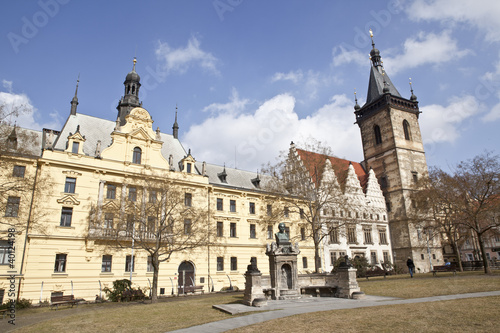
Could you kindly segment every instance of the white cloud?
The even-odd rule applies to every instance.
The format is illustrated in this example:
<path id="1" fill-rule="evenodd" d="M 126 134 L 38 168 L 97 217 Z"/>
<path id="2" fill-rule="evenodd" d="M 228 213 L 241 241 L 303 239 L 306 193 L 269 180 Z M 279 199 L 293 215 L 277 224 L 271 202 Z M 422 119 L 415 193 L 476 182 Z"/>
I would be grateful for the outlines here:
<path id="1" fill-rule="evenodd" d="M 3 79 L 5 80 L 2 80 L 3 87 L 10 93 L 12 93 L 12 89 L 13 83 L 14 82 L 10 81 Z"/>
<path id="2" fill-rule="evenodd" d="M 210 53 L 202 50 L 200 46 L 201 44 L 199 40 L 194 36 L 192 36 L 185 47 L 181 47 L 176 49 L 172 48 L 166 43 L 159 42 L 157 49 L 155 51 L 157 57 L 163 64 L 163 68 L 167 74 L 171 72 L 185 73 L 191 66 L 198 66 L 207 71 L 217 74 L 219 74 L 216 66 L 218 59 Z"/>
<path id="3" fill-rule="evenodd" d="M 391 73 L 396 73 L 401 70 L 413 68 L 429 64 L 432 65 L 437 65 L 451 61 L 465 56 L 472 51 L 466 50 L 458 50 L 457 41 L 450 37 L 450 31 L 446 30 L 439 34 L 419 32 L 415 38 L 408 38 L 403 45 L 403 53 L 391 57 L 390 55 L 383 57 L 384 65 Z"/>
<path id="4" fill-rule="evenodd" d="M 494 71 L 486 72 L 480 79 L 480 84 L 476 88 L 476 96 L 485 99 L 492 95 L 496 95 L 500 99 L 500 54 L 498 59 L 494 66 Z M 481 119 L 486 122 L 490 121 L 494 121 L 500 118 L 500 103 L 498 103 Z"/>
<path id="5" fill-rule="evenodd" d="M 359 50 L 351 48 L 350 51 L 345 45 L 341 45 L 333 48 L 332 53 L 333 58 L 332 63 L 333 66 L 336 67 L 351 63 L 358 64 L 356 65 L 362 66 L 367 64 L 369 60 L 369 56 L 368 53 L 363 53 Z"/>
<path id="6" fill-rule="evenodd" d="M 252 113 L 236 114 L 229 111 L 223 111 L 207 119 L 202 123 L 190 127 L 183 140 L 192 151 L 197 160 L 218 164 L 224 164 L 233 167 L 236 153 L 236 166 L 241 169 L 252 170 L 258 170 L 264 163 L 274 162 L 280 151 L 287 150 L 291 141 L 298 143 L 305 142 L 313 138 L 331 146 L 335 155 L 357 161 L 362 159 L 361 141 L 358 128 L 353 124 L 355 120 L 353 113 L 352 101 L 344 95 L 337 95 L 332 98 L 330 103 L 322 107 L 306 118 L 300 119 L 295 111 L 296 98 L 289 94 L 280 94 L 264 102 Z"/>
<path id="7" fill-rule="evenodd" d="M 12 92 L 12 82 L 3 80 L 4 86 L 11 91 L 7 92 L 0 92 L 0 105 L 2 109 L 0 113 L 0 121 L 3 120 L 11 124 L 15 123 L 19 126 L 25 128 L 37 130 L 41 130 L 43 128 L 49 128 L 56 129 L 61 127 L 61 122 L 58 112 L 49 113 L 49 120 L 44 122 L 40 122 L 36 119 L 42 116 L 32 104 L 29 98 L 26 94 L 16 94 Z M 8 82 L 7 86 L 4 82 Z"/>
<path id="8" fill-rule="evenodd" d="M 287 73 L 283 73 L 279 72 L 274 74 L 271 80 L 272 82 L 281 81 L 291 81 L 296 84 L 303 79 L 303 74 L 301 70 L 297 70 L 295 71 L 291 71 Z"/>
<path id="9" fill-rule="evenodd" d="M 482 119 L 485 122 L 491 122 L 500 119 L 500 103 L 499 103 L 494 106 L 493 107 Z"/>
<path id="10" fill-rule="evenodd" d="M 212 114 L 217 113 L 238 114 L 244 111 L 246 107 L 249 103 L 249 99 L 240 99 L 237 90 L 233 87 L 232 92 L 230 97 L 230 101 L 227 103 L 213 103 L 205 107 L 202 111 L 205 112 L 211 112 Z"/>
<path id="11" fill-rule="evenodd" d="M 450 99 L 450 104 L 445 106 L 434 104 L 421 107 L 422 113 L 420 120 L 422 137 L 425 144 L 433 143 L 446 142 L 453 143 L 460 135 L 460 128 L 464 127 L 464 121 L 479 113 L 481 109 L 480 105 L 475 97 L 469 95 L 462 97 L 454 97 Z"/>
<path id="12" fill-rule="evenodd" d="M 448 26 L 460 23 L 467 23 L 476 27 L 485 33 L 485 40 L 492 42 L 496 42 L 500 41 L 500 35 L 498 32 L 500 29 L 500 1 L 496 0 L 477 0 L 473 1 L 467 0 L 414 0 L 406 11 L 410 19 L 417 21 L 423 20 L 432 21 L 439 21 Z"/>

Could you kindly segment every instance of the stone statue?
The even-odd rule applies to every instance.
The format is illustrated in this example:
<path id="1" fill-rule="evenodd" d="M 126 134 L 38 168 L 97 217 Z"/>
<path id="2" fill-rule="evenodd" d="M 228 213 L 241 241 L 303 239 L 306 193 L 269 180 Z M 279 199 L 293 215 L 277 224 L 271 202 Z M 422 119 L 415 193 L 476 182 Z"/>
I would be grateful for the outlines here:
<path id="1" fill-rule="evenodd" d="M 251 259 L 251 264 L 247 266 L 247 272 L 252 273 L 260 273 L 260 271 L 257 267 L 256 259 L 257 258 L 253 257 Z"/>
<path id="2" fill-rule="evenodd" d="M 54 133 L 52 130 L 49 130 L 46 137 L 46 148 L 49 149 L 53 149 Z"/>
<path id="3" fill-rule="evenodd" d="M 174 167 L 173 155 L 171 153 L 169 156 L 169 166 L 171 171 L 174 171 L 175 170 Z"/>
<path id="4" fill-rule="evenodd" d="M 161 133 L 159 127 L 157 127 L 156 132 L 156 138 L 154 138 L 158 141 L 161 141 Z"/>
<path id="5" fill-rule="evenodd" d="M 95 158 L 101 158 L 101 142 L 102 141 L 98 140 L 96 146 L 95 154 Z"/>

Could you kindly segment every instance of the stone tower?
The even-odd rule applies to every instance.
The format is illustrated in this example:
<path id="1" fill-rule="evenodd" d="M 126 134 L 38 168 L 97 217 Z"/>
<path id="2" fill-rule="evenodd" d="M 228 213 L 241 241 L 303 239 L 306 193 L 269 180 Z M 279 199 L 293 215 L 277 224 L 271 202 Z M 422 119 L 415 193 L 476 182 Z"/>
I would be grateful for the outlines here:
<path id="1" fill-rule="evenodd" d="M 142 104 L 139 100 L 139 90 L 141 85 L 140 82 L 140 77 L 135 70 L 137 60 L 134 57 L 133 63 L 133 67 L 132 71 L 128 73 L 124 82 L 125 90 L 124 95 L 119 102 L 117 107 L 118 113 L 118 119 L 121 127 L 125 124 L 125 116 L 128 115 L 133 108 L 142 106 Z"/>
<path id="2" fill-rule="evenodd" d="M 442 253 L 438 236 L 423 233 L 421 227 L 408 218 L 412 208 L 411 193 L 415 190 L 418 179 L 428 173 L 423 143 L 418 121 L 420 112 L 417 99 L 412 90 L 410 99 L 403 98 L 393 84 L 384 70 L 379 50 L 375 48 L 372 35 L 372 49 L 370 53 L 370 58 L 372 62 L 366 102 L 361 108 L 356 101 L 355 110 L 356 120 L 361 132 L 365 167 L 373 169 L 383 190 L 386 202 L 395 264 L 406 269 L 406 259 L 411 256 L 416 266 L 421 271 L 430 271 L 431 264 L 442 264 Z"/>

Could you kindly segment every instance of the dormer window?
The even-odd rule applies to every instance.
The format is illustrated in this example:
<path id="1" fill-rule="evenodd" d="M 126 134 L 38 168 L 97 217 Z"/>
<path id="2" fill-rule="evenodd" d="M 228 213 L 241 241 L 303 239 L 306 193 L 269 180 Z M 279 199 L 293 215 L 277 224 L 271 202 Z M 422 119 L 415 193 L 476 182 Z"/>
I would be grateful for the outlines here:
<path id="1" fill-rule="evenodd" d="M 133 151 L 133 161 L 131 161 L 135 164 L 141 164 L 142 152 L 141 148 L 137 147 L 135 147 Z"/>
<path id="2" fill-rule="evenodd" d="M 186 171 L 187 173 L 191 173 L 192 171 L 192 165 L 191 163 L 187 163 L 186 166 Z"/>
<path id="3" fill-rule="evenodd" d="M 73 141 L 72 148 L 72 153 L 77 154 L 78 154 L 79 150 L 80 143 L 78 142 Z"/>
<path id="4" fill-rule="evenodd" d="M 258 176 L 255 178 L 251 179 L 252 184 L 257 188 L 260 188 L 260 179 Z"/>
<path id="5" fill-rule="evenodd" d="M 224 166 L 224 170 L 222 172 L 218 173 L 218 176 L 221 182 L 223 183 L 227 183 L 227 174 Z"/>

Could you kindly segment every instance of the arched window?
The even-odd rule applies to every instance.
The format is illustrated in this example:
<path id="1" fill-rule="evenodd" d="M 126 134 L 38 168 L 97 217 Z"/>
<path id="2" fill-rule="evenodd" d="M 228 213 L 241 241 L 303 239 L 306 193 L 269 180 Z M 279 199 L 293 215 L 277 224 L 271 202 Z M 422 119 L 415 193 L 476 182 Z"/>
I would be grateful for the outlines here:
<path id="1" fill-rule="evenodd" d="M 139 147 L 135 147 L 133 151 L 133 163 L 137 164 L 141 164 L 141 158 L 142 152 L 140 148 Z"/>
<path id="2" fill-rule="evenodd" d="M 403 123 L 404 135 L 406 140 L 411 140 L 411 137 L 410 126 L 407 120 L 404 120 Z"/>
<path id="3" fill-rule="evenodd" d="M 374 128 L 375 140 L 376 144 L 381 144 L 382 142 L 382 138 L 380 128 L 378 125 L 375 125 Z"/>

